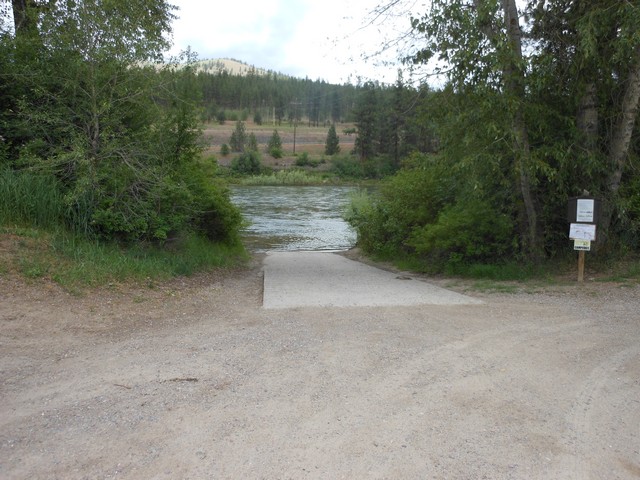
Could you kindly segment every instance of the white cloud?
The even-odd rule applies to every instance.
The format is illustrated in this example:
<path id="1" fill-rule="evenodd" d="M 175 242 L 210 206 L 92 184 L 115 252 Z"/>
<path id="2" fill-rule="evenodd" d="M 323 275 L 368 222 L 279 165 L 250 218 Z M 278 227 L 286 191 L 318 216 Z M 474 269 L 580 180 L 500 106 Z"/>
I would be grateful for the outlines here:
<path id="1" fill-rule="evenodd" d="M 395 69 L 375 67 L 372 62 L 364 62 L 361 57 L 377 50 L 382 42 L 381 34 L 374 28 L 361 28 L 374 4 L 369 0 L 324 0 L 251 0 L 224 2 L 203 2 L 199 0 L 173 0 L 180 9 L 176 14 L 181 18 L 174 23 L 174 53 L 190 46 L 202 59 L 209 58 L 231 57 L 256 66 L 300 77 L 321 78 L 334 83 L 345 83 L 350 77 L 354 81 L 359 77 L 391 82 L 395 81 Z"/>

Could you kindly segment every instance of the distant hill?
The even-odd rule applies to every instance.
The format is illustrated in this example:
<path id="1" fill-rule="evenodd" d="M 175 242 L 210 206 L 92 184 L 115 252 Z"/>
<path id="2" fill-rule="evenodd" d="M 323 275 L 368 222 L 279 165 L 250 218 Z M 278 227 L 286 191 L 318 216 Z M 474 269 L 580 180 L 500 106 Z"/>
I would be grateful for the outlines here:
<path id="1" fill-rule="evenodd" d="M 195 62 L 194 69 L 197 72 L 204 72 L 214 74 L 226 72 L 231 75 L 245 76 L 251 73 L 258 75 L 265 75 L 269 73 L 267 70 L 253 66 L 235 59 L 221 58 L 223 59 L 206 59 Z"/>

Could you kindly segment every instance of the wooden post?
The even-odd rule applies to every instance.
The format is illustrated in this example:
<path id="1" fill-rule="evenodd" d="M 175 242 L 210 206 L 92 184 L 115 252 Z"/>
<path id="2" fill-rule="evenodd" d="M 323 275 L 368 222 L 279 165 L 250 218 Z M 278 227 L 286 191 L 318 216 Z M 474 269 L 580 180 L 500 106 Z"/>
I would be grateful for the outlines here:
<path id="1" fill-rule="evenodd" d="M 583 284 L 584 280 L 585 257 L 585 251 L 579 251 L 578 258 L 578 282 Z"/>

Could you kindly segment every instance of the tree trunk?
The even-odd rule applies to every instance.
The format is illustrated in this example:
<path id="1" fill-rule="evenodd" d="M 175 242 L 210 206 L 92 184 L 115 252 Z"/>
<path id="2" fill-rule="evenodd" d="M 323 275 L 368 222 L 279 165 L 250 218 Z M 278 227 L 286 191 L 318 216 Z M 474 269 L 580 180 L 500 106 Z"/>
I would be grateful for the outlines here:
<path id="1" fill-rule="evenodd" d="M 608 157 L 612 170 L 608 180 L 609 195 L 612 202 L 614 201 L 619 189 L 623 173 L 627 163 L 629 149 L 639 109 L 640 95 L 640 44 L 635 47 L 631 70 L 627 78 L 624 95 L 619 115 L 613 131 Z M 610 226 L 613 212 L 613 207 L 606 208 L 602 221 L 601 227 L 606 235 Z"/>
<path id="2" fill-rule="evenodd" d="M 582 134 L 585 149 L 590 153 L 594 153 L 598 145 L 598 126 L 597 91 L 595 83 L 591 82 L 586 85 L 584 94 L 581 98 L 576 121 L 577 128 Z"/>
<path id="3" fill-rule="evenodd" d="M 525 229 L 525 249 L 533 260 L 540 259 L 543 255 L 542 243 L 538 225 L 538 217 L 535 204 L 531 190 L 531 185 L 527 167 L 531 162 L 531 152 L 527 125 L 522 110 L 525 95 L 524 80 L 524 73 L 521 66 L 523 61 L 522 52 L 522 34 L 519 23 L 519 18 L 515 0 L 502 0 L 505 24 L 511 48 L 511 58 L 505 63 L 503 71 L 505 82 L 506 93 L 516 101 L 516 108 L 512 120 L 512 126 L 514 137 L 518 179 L 526 216 Z"/>
<path id="4" fill-rule="evenodd" d="M 33 32 L 36 27 L 35 14 L 38 7 L 33 0 L 11 0 L 13 15 L 14 27 L 16 36 L 24 35 Z"/>

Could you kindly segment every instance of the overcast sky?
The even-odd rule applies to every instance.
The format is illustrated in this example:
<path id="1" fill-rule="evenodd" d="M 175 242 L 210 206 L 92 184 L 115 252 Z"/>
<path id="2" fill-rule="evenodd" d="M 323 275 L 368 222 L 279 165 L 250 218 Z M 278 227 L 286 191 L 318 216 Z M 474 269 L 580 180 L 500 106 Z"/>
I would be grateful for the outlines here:
<path id="1" fill-rule="evenodd" d="M 380 59 L 365 62 L 362 57 L 375 53 L 389 36 L 393 36 L 396 30 L 408 29 L 410 19 L 406 16 L 396 22 L 386 19 L 383 25 L 365 26 L 371 18 L 371 11 L 378 3 L 374 0 L 233 0 L 229 1 L 171 0 L 179 9 L 176 13 L 180 18 L 174 22 L 174 53 L 189 47 L 197 53 L 199 59 L 232 58 L 252 65 L 302 78 L 322 79 L 332 83 L 356 82 L 359 77 L 393 83 L 397 76 L 397 66 L 376 66 Z M 386 57 L 393 60 L 397 56 L 394 52 Z"/>

